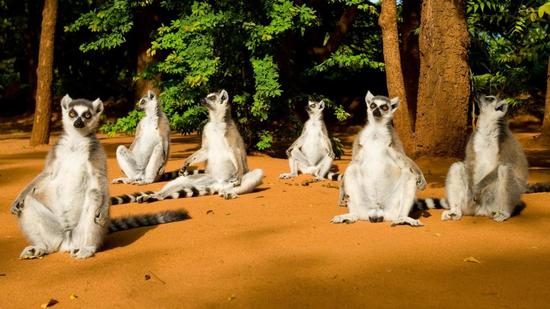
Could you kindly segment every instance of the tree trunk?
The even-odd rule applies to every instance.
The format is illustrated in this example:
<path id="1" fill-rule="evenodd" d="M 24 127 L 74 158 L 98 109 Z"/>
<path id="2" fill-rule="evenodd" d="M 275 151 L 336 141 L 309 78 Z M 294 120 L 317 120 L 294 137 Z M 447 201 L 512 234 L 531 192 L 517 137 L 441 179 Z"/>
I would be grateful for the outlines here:
<path id="1" fill-rule="evenodd" d="M 136 27 L 135 32 L 137 57 L 136 66 L 136 72 L 138 75 L 144 71 L 151 64 L 156 60 L 147 54 L 147 51 L 150 46 L 151 38 L 151 34 L 159 27 L 159 18 L 155 7 L 148 6 L 139 10 L 136 15 L 135 22 Z M 158 93 L 158 89 L 155 84 L 155 82 L 158 77 L 152 80 L 138 78 L 135 82 L 134 91 L 135 99 L 137 100 L 145 95 L 149 89 Z"/>
<path id="2" fill-rule="evenodd" d="M 390 97 L 399 97 L 401 101 L 400 106 L 394 116 L 394 123 L 396 130 L 402 141 L 407 153 L 411 154 L 414 150 L 414 137 L 412 123 L 412 114 L 409 108 L 405 88 L 401 64 L 401 60 L 399 44 L 399 39 L 397 27 L 397 8 L 395 0 L 383 0 L 381 6 L 381 13 L 379 19 L 379 24 L 382 29 L 383 53 L 385 66 L 387 87 Z"/>
<path id="3" fill-rule="evenodd" d="M 37 70 L 37 78 L 36 103 L 33 127 L 31 135 L 30 144 L 32 146 L 40 144 L 45 144 L 49 143 L 51 114 L 52 104 L 52 90 L 54 47 L 55 30 L 57 15 L 57 0 L 45 0 L 42 15 L 42 22 L 39 49 L 39 56 Z"/>
<path id="4" fill-rule="evenodd" d="M 547 86 L 546 91 L 545 105 L 543 123 L 541 134 L 542 137 L 550 138 L 550 56 L 549 58 L 547 72 L 546 82 Z"/>
<path id="5" fill-rule="evenodd" d="M 463 155 L 467 132 L 467 114 L 470 91 L 469 84 L 469 69 L 467 59 L 467 51 L 469 40 L 464 13 L 464 0 L 424 0 L 422 4 L 421 21 L 421 28 L 419 41 L 420 53 L 420 68 L 416 130 L 416 155 L 459 156 Z"/>
<path id="6" fill-rule="evenodd" d="M 416 116 L 419 74 L 420 65 L 419 50 L 419 36 L 415 32 L 420 26 L 421 0 L 404 0 L 402 6 L 402 15 L 403 21 L 400 27 L 399 31 L 401 35 L 401 62 L 407 102 L 411 116 L 411 125 L 414 129 Z"/>

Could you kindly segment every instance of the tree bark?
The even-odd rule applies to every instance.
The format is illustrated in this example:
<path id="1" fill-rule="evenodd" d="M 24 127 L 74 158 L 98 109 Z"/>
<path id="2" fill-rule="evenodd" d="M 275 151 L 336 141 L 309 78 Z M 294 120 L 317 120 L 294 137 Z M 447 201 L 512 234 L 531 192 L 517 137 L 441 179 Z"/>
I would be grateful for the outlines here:
<path id="1" fill-rule="evenodd" d="M 412 124 L 412 114 L 409 108 L 405 87 L 401 64 L 401 60 L 399 42 L 399 37 L 397 27 L 397 8 L 395 0 L 383 0 L 381 4 L 381 13 L 379 19 L 379 24 L 382 30 L 383 51 L 388 92 L 390 97 L 400 97 L 400 106 L 394 115 L 394 126 L 403 143 L 406 152 L 412 155 L 414 151 L 414 136 Z"/>
<path id="2" fill-rule="evenodd" d="M 467 112 L 470 93 L 469 82 L 469 69 L 467 59 L 467 51 L 469 40 L 464 13 L 464 0 L 424 0 L 422 4 L 421 21 L 421 28 L 419 41 L 420 53 L 420 68 L 416 130 L 416 155 L 459 156 L 463 155 L 467 132 Z"/>
<path id="3" fill-rule="evenodd" d="M 314 47 L 311 52 L 321 61 L 325 60 L 339 47 L 357 16 L 358 12 L 357 6 L 352 6 L 346 9 L 336 24 L 336 29 L 331 35 L 325 46 L 321 47 Z"/>
<path id="4" fill-rule="evenodd" d="M 138 75 L 144 71 L 151 64 L 156 60 L 147 54 L 147 50 L 150 46 L 151 40 L 151 34 L 159 27 L 159 17 L 156 11 L 156 8 L 150 6 L 141 9 L 137 12 L 135 20 L 136 29 L 135 27 L 136 49 L 137 58 L 136 65 L 136 72 Z M 155 84 L 157 78 L 150 80 L 139 78 L 135 81 L 134 90 L 134 94 L 136 100 L 144 96 L 148 90 L 152 90 L 158 93 L 158 89 Z"/>
<path id="5" fill-rule="evenodd" d="M 411 125 L 414 129 L 416 116 L 419 74 L 420 65 L 419 50 L 419 35 L 414 32 L 420 27 L 420 20 L 421 4 L 422 0 L 404 0 L 402 6 L 402 15 L 403 21 L 400 27 L 399 31 L 401 35 L 401 63 L 408 107 L 411 114 Z"/>
<path id="6" fill-rule="evenodd" d="M 541 132 L 541 136 L 546 138 L 550 138 L 550 56 L 549 58 L 547 70 L 546 84 L 547 86 L 546 90 L 545 105 L 543 123 Z"/>
<path id="7" fill-rule="evenodd" d="M 31 134 L 30 145 L 46 144 L 49 142 L 51 113 L 52 107 L 52 87 L 53 71 L 54 43 L 57 14 L 57 0 L 45 0 L 42 15 L 42 22 L 39 49 L 39 56 L 37 70 L 37 78 L 36 103 L 33 126 Z"/>

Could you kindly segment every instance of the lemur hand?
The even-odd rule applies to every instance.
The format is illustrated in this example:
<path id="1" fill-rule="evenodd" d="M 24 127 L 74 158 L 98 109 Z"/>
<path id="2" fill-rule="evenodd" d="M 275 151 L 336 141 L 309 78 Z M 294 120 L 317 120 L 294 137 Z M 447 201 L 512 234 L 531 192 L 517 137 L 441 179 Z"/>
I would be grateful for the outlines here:
<path id="1" fill-rule="evenodd" d="M 179 176 L 187 176 L 188 174 L 188 170 L 189 164 L 187 163 L 183 165 L 180 169 L 178 173 Z"/>
<path id="2" fill-rule="evenodd" d="M 24 206 L 24 197 L 18 196 L 16 200 L 12 203 L 11 208 L 10 210 L 13 215 L 15 215 L 19 216 Z"/>

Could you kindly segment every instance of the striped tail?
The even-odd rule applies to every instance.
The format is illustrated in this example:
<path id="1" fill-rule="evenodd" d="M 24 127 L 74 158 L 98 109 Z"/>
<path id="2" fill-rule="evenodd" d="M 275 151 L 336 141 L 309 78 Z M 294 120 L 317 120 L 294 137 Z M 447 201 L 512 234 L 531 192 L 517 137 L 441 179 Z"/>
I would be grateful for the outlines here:
<path id="1" fill-rule="evenodd" d="M 527 190 L 523 193 L 528 193 L 526 194 L 533 193 L 546 192 L 550 192 L 550 183 L 536 183 L 534 184 L 528 184 L 527 186 Z"/>
<path id="2" fill-rule="evenodd" d="M 425 199 L 417 199 L 414 204 L 413 210 L 418 210 L 423 211 L 431 209 L 449 209 L 448 203 L 445 199 L 431 198 L 427 198 Z"/>
<path id="3" fill-rule="evenodd" d="M 326 176 L 324 178 L 328 180 L 337 181 L 341 181 L 343 177 L 344 174 L 332 172 L 328 172 Z"/>
<path id="4" fill-rule="evenodd" d="M 201 174 L 205 174 L 206 170 L 202 169 L 195 169 L 197 170 L 187 171 L 182 175 L 180 175 L 180 170 L 176 170 L 168 172 L 166 172 L 157 177 L 156 182 L 160 182 L 172 180 L 180 176 L 196 175 Z"/>
<path id="5" fill-rule="evenodd" d="M 154 192 L 152 191 L 145 191 L 143 192 L 137 192 L 129 194 L 125 194 L 117 196 L 110 197 L 110 204 L 113 205 L 127 204 L 128 203 L 136 202 L 137 200 L 140 196 L 144 196 L 154 194 Z"/>
<path id="6" fill-rule="evenodd" d="M 163 198 L 164 199 L 173 199 L 186 198 L 200 196 L 210 195 L 214 193 L 210 187 L 206 187 L 199 189 L 195 187 L 188 187 L 182 189 Z M 155 196 L 154 192 L 150 194 L 144 194 L 136 198 L 136 202 L 141 203 L 145 203 L 145 202 L 149 203 L 161 200 Z"/>
<path id="7" fill-rule="evenodd" d="M 131 216 L 112 219 L 109 226 L 109 233 L 112 233 L 141 227 L 150 226 L 173 222 L 185 220 L 190 218 L 187 211 L 182 209 L 183 210 L 171 211 L 167 211 L 158 213 L 141 215 Z"/>

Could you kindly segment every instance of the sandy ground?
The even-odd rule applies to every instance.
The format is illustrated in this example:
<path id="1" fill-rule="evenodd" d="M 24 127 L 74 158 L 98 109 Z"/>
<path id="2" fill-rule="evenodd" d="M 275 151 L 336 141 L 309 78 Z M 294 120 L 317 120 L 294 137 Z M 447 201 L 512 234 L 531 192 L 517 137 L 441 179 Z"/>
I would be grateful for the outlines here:
<path id="1" fill-rule="evenodd" d="M 249 308 L 286 307 L 332 308 L 337 307 L 448 307 L 548 308 L 550 299 L 550 192 L 523 196 L 527 207 L 521 215 L 499 224 L 485 218 L 468 217 L 459 222 L 440 222 L 441 211 L 431 211 L 431 217 L 422 218 L 425 227 L 415 228 L 405 226 L 391 227 L 389 223 L 374 224 L 363 222 L 350 225 L 331 225 L 328 220 L 346 210 L 337 206 L 337 184 L 329 181 L 302 185 L 310 177 L 302 176 L 292 181 L 279 181 L 276 176 L 288 169 L 286 160 L 257 155 L 249 156 L 249 167 L 265 169 L 266 179 L 258 191 L 230 201 L 216 196 L 166 201 L 145 205 L 131 204 L 112 207 L 112 217 L 185 207 L 193 218 L 186 221 L 116 233 L 108 236 L 103 250 L 88 260 L 75 260 L 66 254 L 56 253 L 38 260 L 18 260 L 19 253 L 27 244 L 18 227 L 16 218 L 9 213 L 10 204 L 19 190 L 41 170 L 48 147 L 28 148 L 25 135 L 14 138 L 4 135 L 0 139 L 0 308 L 37 308 L 50 299 L 58 300 L 55 308 L 82 307 L 93 308 L 148 307 L 178 308 L 231 307 Z M 419 162 L 430 184 L 420 196 L 443 196 L 444 176 L 453 159 L 420 158 Z M 547 147 L 532 145 L 527 150 L 532 166 L 530 181 L 550 181 L 550 152 Z M 168 171 L 177 168 L 185 157 L 198 147 L 198 136 L 175 136 Z M 114 155 L 116 145 L 132 141 L 129 137 L 101 138 L 109 156 L 109 178 L 120 176 Z M 162 187 L 162 182 L 138 188 L 128 185 L 110 185 L 112 195 Z M 343 170 L 349 161 L 349 137 L 345 157 L 335 162 Z M 525 145 L 534 135 L 523 132 L 520 137 Z M 465 262 L 471 256 L 481 263 Z M 70 299 L 72 293 L 79 298 Z"/>

